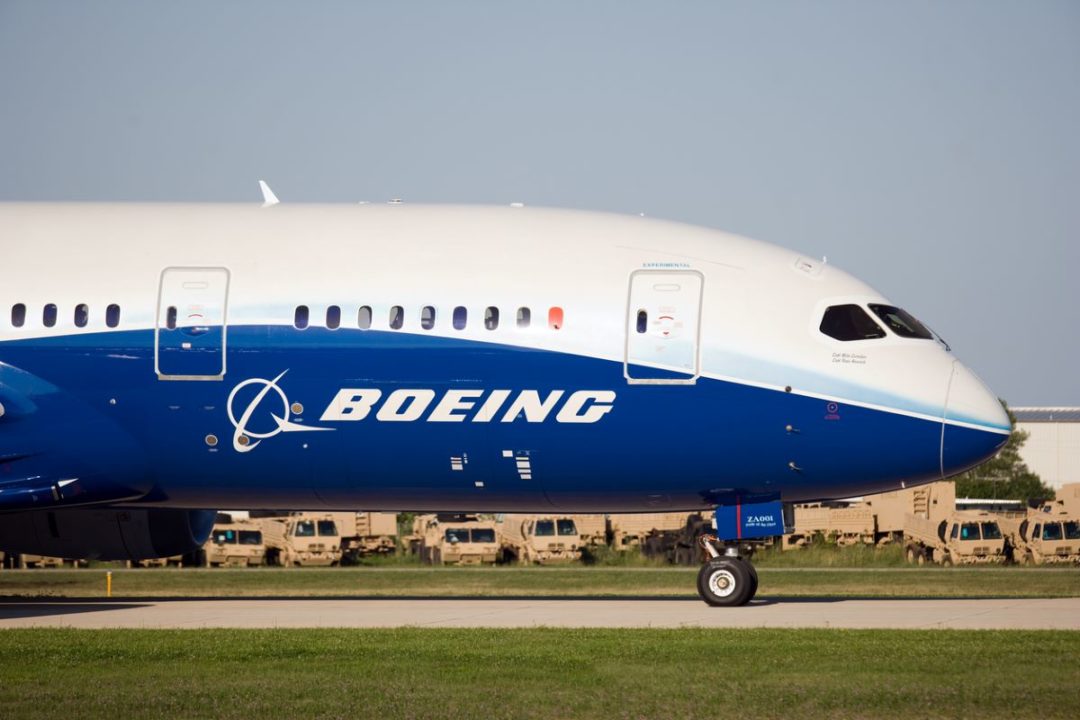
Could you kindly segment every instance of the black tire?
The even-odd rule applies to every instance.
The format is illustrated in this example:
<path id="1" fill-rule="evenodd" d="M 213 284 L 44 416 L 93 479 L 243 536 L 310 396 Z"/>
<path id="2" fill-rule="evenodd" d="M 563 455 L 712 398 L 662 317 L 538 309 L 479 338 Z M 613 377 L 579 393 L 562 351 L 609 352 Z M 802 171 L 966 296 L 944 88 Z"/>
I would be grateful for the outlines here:
<path id="1" fill-rule="evenodd" d="M 753 564 L 748 560 L 743 560 L 749 571 L 751 578 L 751 589 L 749 597 L 747 599 L 747 603 L 754 598 L 758 589 L 759 583 L 757 571 Z"/>
<path id="2" fill-rule="evenodd" d="M 699 594 L 708 605 L 716 607 L 731 607 L 743 605 L 750 600 L 756 587 L 752 565 L 740 559 L 724 558 L 711 561 L 703 566 L 699 572 L 697 585 Z"/>

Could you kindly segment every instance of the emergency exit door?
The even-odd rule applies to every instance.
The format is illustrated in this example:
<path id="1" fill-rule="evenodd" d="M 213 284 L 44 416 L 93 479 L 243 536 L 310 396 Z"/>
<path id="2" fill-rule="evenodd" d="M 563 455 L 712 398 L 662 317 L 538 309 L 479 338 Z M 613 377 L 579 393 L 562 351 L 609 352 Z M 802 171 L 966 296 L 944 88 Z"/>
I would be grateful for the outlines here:
<path id="1" fill-rule="evenodd" d="M 700 373 L 700 323 L 704 275 L 695 270 L 638 270 L 630 275 L 627 312 L 624 374 L 629 384 L 694 384 Z"/>
<path id="2" fill-rule="evenodd" d="M 155 334 L 155 368 L 160 380 L 221 380 L 225 373 L 226 330 L 229 271 L 224 268 L 174 267 L 163 270 L 160 281 Z"/>

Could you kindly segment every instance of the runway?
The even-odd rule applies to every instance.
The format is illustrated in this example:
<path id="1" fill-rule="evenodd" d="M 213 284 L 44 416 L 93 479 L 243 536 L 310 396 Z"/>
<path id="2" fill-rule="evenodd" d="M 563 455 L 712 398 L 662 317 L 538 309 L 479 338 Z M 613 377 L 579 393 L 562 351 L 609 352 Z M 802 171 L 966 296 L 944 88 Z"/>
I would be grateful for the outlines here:
<path id="1" fill-rule="evenodd" d="M 55 627 L 88 628 L 375 628 L 411 627 L 456 628 L 584 627 L 605 628 L 739 628 L 1030 629 L 1080 630 L 1080 598 L 1032 599 L 899 599 L 769 598 L 738 608 L 710 608 L 697 599 L 622 598 L 618 599 L 367 599 L 281 599 L 44 600 L 0 603 L 0 628 Z"/>

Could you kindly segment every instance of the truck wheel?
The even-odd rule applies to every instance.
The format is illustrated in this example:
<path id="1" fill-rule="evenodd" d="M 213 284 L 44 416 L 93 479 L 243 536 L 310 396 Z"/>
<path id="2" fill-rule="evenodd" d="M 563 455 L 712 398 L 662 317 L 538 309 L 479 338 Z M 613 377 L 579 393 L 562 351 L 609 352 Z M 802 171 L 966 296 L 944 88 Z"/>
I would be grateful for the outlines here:
<path id="1" fill-rule="evenodd" d="M 915 564 L 916 560 L 916 552 L 914 547 L 908 546 L 906 550 L 906 559 L 909 564 Z"/>
<path id="2" fill-rule="evenodd" d="M 953 567 L 953 562 L 950 554 L 944 554 L 942 561 L 942 567 Z"/>
<path id="3" fill-rule="evenodd" d="M 724 558 L 712 561 L 702 567 L 698 576 L 698 593 L 708 605 L 716 607 L 730 607 L 742 605 L 749 601 L 755 588 L 749 564 L 739 559 Z"/>
<path id="4" fill-rule="evenodd" d="M 917 556 L 916 561 L 918 566 L 923 567 L 926 563 L 926 556 L 925 551 L 920 551 Z"/>

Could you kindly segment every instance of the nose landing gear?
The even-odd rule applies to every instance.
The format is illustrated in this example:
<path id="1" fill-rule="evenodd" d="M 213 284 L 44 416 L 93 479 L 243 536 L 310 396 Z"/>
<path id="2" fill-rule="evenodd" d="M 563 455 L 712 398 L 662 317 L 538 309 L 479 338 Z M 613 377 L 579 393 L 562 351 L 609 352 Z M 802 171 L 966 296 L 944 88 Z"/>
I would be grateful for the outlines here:
<path id="1" fill-rule="evenodd" d="M 739 606 L 748 603 L 755 595 L 758 588 L 758 579 L 756 571 L 747 558 L 739 554 L 739 546 L 722 545 L 714 536 L 706 535 L 700 538 L 701 545 L 710 559 L 703 565 L 698 575 L 697 587 L 700 596 L 709 606 L 724 607 Z"/>

